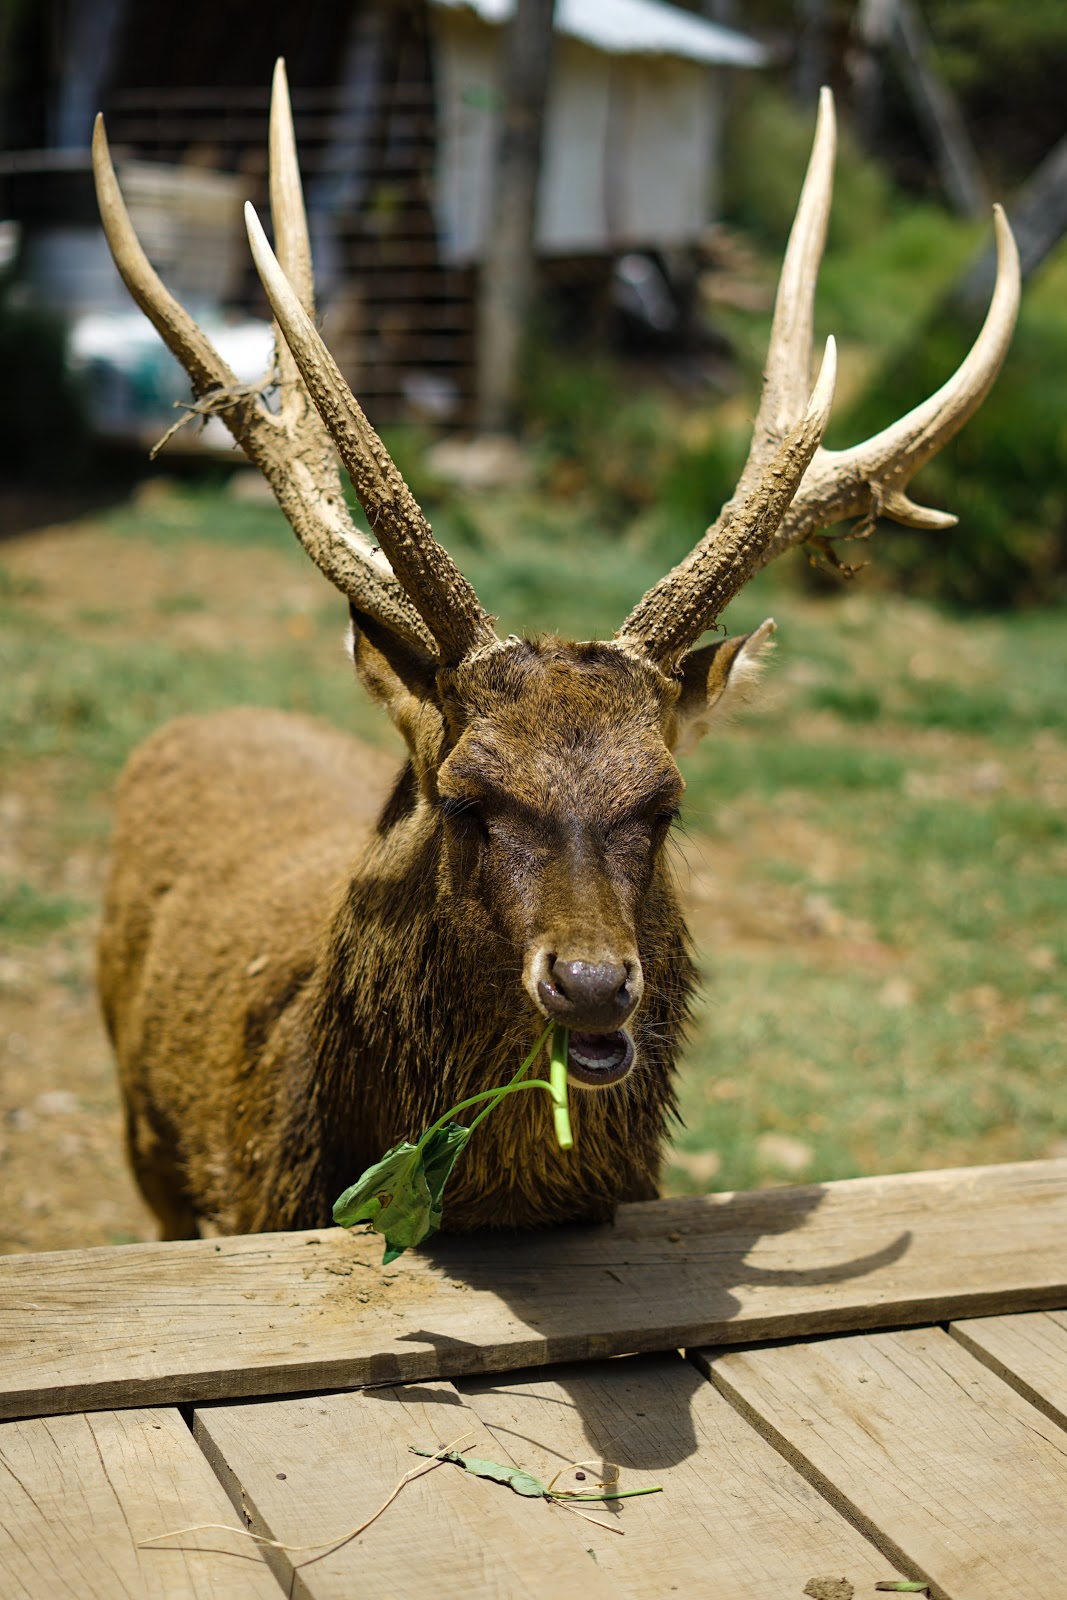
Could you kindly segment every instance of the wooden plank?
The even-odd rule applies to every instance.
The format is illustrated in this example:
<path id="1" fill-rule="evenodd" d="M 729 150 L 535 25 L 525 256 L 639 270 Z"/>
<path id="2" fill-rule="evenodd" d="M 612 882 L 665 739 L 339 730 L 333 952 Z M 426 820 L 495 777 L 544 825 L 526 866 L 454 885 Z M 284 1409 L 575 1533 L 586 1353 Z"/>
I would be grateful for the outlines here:
<path id="1" fill-rule="evenodd" d="M 593 1515 L 623 1531 L 625 1538 L 569 1517 L 571 1536 L 595 1552 L 598 1568 L 620 1582 L 636 1600 L 659 1600 L 675 1591 L 680 1596 L 713 1595 L 716 1600 L 777 1600 L 802 1593 L 811 1577 L 847 1574 L 866 1593 L 877 1579 L 894 1576 L 892 1567 L 685 1359 L 671 1354 L 639 1357 L 495 1379 L 463 1379 L 460 1392 L 496 1437 L 496 1456 L 526 1467 L 546 1482 L 571 1463 L 592 1460 L 583 1483 L 566 1471 L 560 1485 L 580 1489 L 610 1474 L 605 1463 L 616 1463 L 622 1490 L 658 1482 L 664 1494 L 623 1500 L 612 1508 L 588 1507 Z"/>
<path id="2" fill-rule="evenodd" d="M 106 1600 L 280 1600 L 278 1584 L 250 1541 L 223 1533 L 198 1537 L 240 1555 L 225 1557 L 164 1548 L 139 1548 L 139 1541 L 202 1521 L 235 1521 L 225 1494 L 176 1410 L 158 1408 L 0 1424 L 0 1568 L 4 1600 L 70 1600 L 83 1596 Z"/>
<path id="3" fill-rule="evenodd" d="M 380 1506 L 403 1476 L 420 1464 L 408 1446 L 434 1449 L 467 1435 L 456 1448 L 493 1459 L 494 1440 L 449 1383 L 201 1409 L 195 1415 L 195 1434 L 235 1504 L 256 1530 L 287 1543 L 311 1545 L 353 1530 Z M 266 1552 L 287 1593 L 313 1600 L 348 1600 L 357 1595 L 405 1596 L 405 1600 L 432 1600 L 462 1595 L 464 1600 L 556 1600 L 576 1594 L 593 1600 L 616 1600 L 622 1591 L 604 1575 L 563 1525 L 568 1514 L 444 1463 L 405 1486 L 393 1504 L 359 1538 L 334 1551 Z"/>
<path id="4" fill-rule="evenodd" d="M 1037 1312 L 955 1322 L 950 1325 L 949 1333 L 975 1356 L 1034 1405 L 1062 1427 L 1067 1427 L 1067 1312 Z"/>
<path id="5" fill-rule="evenodd" d="M 1067 1159 L 633 1205 L 620 1208 L 614 1227 L 562 1229 L 539 1234 L 438 1238 L 382 1271 L 380 1238 L 335 1230 L 11 1257 L 0 1260 L 0 1415 L 26 1415 L 416 1380 L 708 1343 L 732 1343 L 1067 1306 Z"/>
<path id="6" fill-rule="evenodd" d="M 834 1502 L 892 1557 L 909 1577 L 926 1580 L 939 1600 L 1004 1600 L 1005 1595 L 1053 1596 L 1067 1594 L 1067 1459 L 1062 1432 L 940 1329 L 930 1328 L 816 1341 L 805 1344 L 704 1357 L 714 1384 Z"/>

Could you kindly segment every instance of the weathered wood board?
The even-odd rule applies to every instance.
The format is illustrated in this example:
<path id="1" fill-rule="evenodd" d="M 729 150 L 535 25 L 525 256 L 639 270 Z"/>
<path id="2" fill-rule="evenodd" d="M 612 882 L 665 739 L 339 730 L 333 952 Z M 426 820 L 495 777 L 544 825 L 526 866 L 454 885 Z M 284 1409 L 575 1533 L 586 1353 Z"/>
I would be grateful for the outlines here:
<path id="1" fill-rule="evenodd" d="M 335 1229 L 0 1259 L 0 1417 L 420 1380 L 617 1354 L 937 1321 L 1067 1305 L 1067 1160 L 887 1177 L 623 1207 L 614 1226 L 437 1240 L 382 1271 L 379 1238 Z"/>
<path id="2" fill-rule="evenodd" d="M 509 1377 L 462 1379 L 459 1391 L 495 1436 L 495 1458 L 526 1467 L 546 1482 L 574 1462 L 588 1462 L 584 1483 L 565 1470 L 560 1484 L 578 1489 L 611 1474 L 606 1462 L 618 1465 L 620 1490 L 660 1483 L 663 1494 L 624 1500 L 611 1508 L 589 1507 L 593 1515 L 619 1529 L 625 1537 L 568 1517 L 569 1532 L 580 1546 L 594 1549 L 598 1569 L 619 1582 L 637 1600 L 707 1595 L 719 1600 L 776 1600 L 801 1595 L 811 1577 L 848 1574 L 860 1596 L 874 1595 L 873 1582 L 898 1576 L 893 1566 L 782 1457 L 690 1363 L 674 1353 L 595 1363 Z"/>
<path id="3" fill-rule="evenodd" d="M 64 1600 L 68 1597 L 135 1597 L 146 1600 L 282 1600 L 278 1584 L 251 1542 L 225 1532 L 194 1536 L 229 1554 L 199 1554 L 172 1548 L 139 1548 L 142 1540 L 201 1521 L 236 1522 L 225 1493 L 176 1410 L 156 1408 L 0 1424 L 0 1588 L 5 1600 Z M 192 1544 L 192 1538 L 170 1542 Z"/>
<path id="4" fill-rule="evenodd" d="M 950 1334 L 1033 1404 L 1067 1429 L 1067 1311 L 1045 1313 L 1038 1312 L 956 1322 L 950 1325 Z"/>
<path id="5" fill-rule="evenodd" d="M 1067 1595 L 1067 1451 L 1062 1431 L 939 1328 L 817 1340 L 792 1346 L 701 1355 L 717 1387 L 911 1577 L 928 1581 L 937 1600 L 1004 1600 L 1005 1595 Z"/>
<path id="6" fill-rule="evenodd" d="M 454 1443 L 464 1452 L 494 1459 L 494 1440 L 449 1383 L 197 1409 L 194 1431 L 235 1503 L 249 1514 L 254 1530 L 302 1546 L 333 1539 L 357 1527 L 384 1502 L 401 1478 L 422 1464 L 408 1446 L 433 1449 Z M 553 1600 L 580 1594 L 584 1600 L 616 1600 L 623 1593 L 599 1568 L 565 1526 L 569 1514 L 470 1475 L 446 1462 L 406 1485 L 389 1508 L 363 1534 L 336 1550 L 267 1551 L 287 1594 L 295 1571 L 294 1595 L 312 1600 L 352 1600 L 353 1595 L 404 1596 L 406 1600 L 435 1600 L 460 1595 L 465 1600 Z"/>

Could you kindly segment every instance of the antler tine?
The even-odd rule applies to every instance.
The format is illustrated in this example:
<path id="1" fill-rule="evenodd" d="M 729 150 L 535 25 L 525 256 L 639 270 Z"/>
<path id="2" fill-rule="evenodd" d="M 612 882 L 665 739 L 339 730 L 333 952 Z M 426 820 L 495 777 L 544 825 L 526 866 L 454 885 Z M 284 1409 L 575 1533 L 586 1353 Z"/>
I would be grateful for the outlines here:
<path id="1" fill-rule="evenodd" d="M 305 383 L 351 477 L 356 494 L 397 577 L 436 641 L 444 664 L 456 664 L 474 651 L 496 642 L 496 634 L 472 587 L 436 540 L 429 525 L 397 467 L 357 403 L 271 249 L 253 207 L 245 205 L 246 225 L 254 261 L 275 315 Z"/>
<path id="2" fill-rule="evenodd" d="M 690 554 L 645 595 L 616 636 L 619 647 L 634 651 L 670 672 L 684 651 L 711 625 L 759 567 L 762 552 L 775 533 L 819 445 L 829 419 L 836 378 L 836 345 L 829 337 L 816 384 L 801 420 L 790 432 L 774 457 L 763 466 L 758 483 L 746 494 L 729 502 L 712 528 Z"/>
<path id="3" fill-rule="evenodd" d="M 111 157 L 102 114 L 97 114 L 94 125 L 92 153 L 95 184 L 102 224 L 113 259 L 132 298 L 153 323 L 170 350 L 185 367 L 199 396 L 214 388 L 235 388 L 239 381 L 192 318 L 163 285 L 144 252 L 132 226 L 118 183 Z"/>
<path id="4" fill-rule="evenodd" d="M 328 441 L 316 419 L 314 438 L 300 429 L 295 405 L 289 404 L 283 417 L 272 416 L 258 395 L 243 386 L 194 320 L 164 286 L 141 247 L 121 195 L 111 158 L 103 118 L 97 115 L 93 138 L 93 167 L 101 219 L 112 256 L 131 295 L 189 375 L 198 400 L 222 415 L 244 453 L 263 473 L 302 545 L 326 576 L 361 609 L 424 650 L 434 651 L 433 637 L 374 546 L 353 525 L 345 507 L 337 470 Z M 299 409 L 314 414 L 305 394 Z"/>
<path id="5" fill-rule="evenodd" d="M 631 613 L 617 636 L 620 643 L 667 667 L 717 618 L 760 565 L 818 447 L 828 419 L 836 370 L 836 349 L 829 339 L 816 387 L 809 397 L 815 283 L 825 238 L 831 195 L 836 132 L 832 93 L 822 89 L 812 151 L 780 275 L 762 393 L 749 454 L 735 494 L 691 554 L 654 587 Z"/>
<path id="6" fill-rule="evenodd" d="M 931 530 L 947 529 L 959 520 L 952 514 L 920 506 L 910 499 L 905 489 L 912 476 L 958 431 L 980 406 L 993 384 L 1010 344 L 1020 302 L 1021 280 L 1018 250 L 1002 207 L 993 207 L 997 252 L 997 277 L 987 317 L 970 351 L 954 375 L 931 396 L 900 419 L 862 443 L 845 450 L 819 450 L 777 535 L 761 558 L 761 566 L 786 549 L 838 521 L 852 516 L 883 515 L 909 526 Z"/>
<path id="7" fill-rule="evenodd" d="M 269 182 L 271 214 L 278 256 L 286 275 L 310 317 L 315 316 L 313 271 L 305 205 L 297 155 L 287 75 L 284 58 L 277 58 L 273 74 L 269 129 Z M 287 350 L 283 345 L 279 355 Z"/>
<path id="8" fill-rule="evenodd" d="M 791 491 L 786 487 L 803 452 L 799 441 L 812 410 L 793 428 L 803 402 L 810 356 L 815 288 L 830 203 L 835 136 L 832 96 L 823 89 L 810 161 L 780 278 L 762 396 L 751 448 L 736 493 L 691 555 L 646 595 L 620 629 L 619 642 L 669 669 L 686 646 L 713 623 L 750 576 L 788 548 L 846 517 L 884 514 L 908 525 L 931 529 L 954 525 L 955 516 L 916 505 L 905 492 L 911 477 L 961 428 L 986 397 L 1007 352 L 1018 309 L 1020 289 L 1019 257 L 1002 208 L 994 207 L 998 257 L 997 283 L 983 328 L 960 368 L 934 395 L 889 427 L 848 451 L 830 451 L 816 437 Z"/>
<path id="9" fill-rule="evenodd" d="M 810 157 L 779 278 L 759 411 L 754 426 L 754 439 L 738 490 L 743 494 L 748 473 L 772 452 L 803 411 L 808 397 L 812 359 L 815 287 L 824 247 L 831 200 L 836 146 L 836 121 L 832 91 L 824 87 L 820 92 L 815 133 Z"/>
<path id="10" fill-rule="evenodd" d="M 285 59 L 279 57 L 275 64 L 270 105 L 269 134 L 269 191 L 271 218 L 278 257 L 306 312 L 313 320 L 316 316 L 313 271 L 307 218 L 299 167 Z M 320 416 L 310 401 L 291 352 L 279 326 L 275 321 L 275 347 L 283 409 L 291 428 L 297 428 L 320 447 L 335 495 L 343 493 L 336 458 Z M 374 553 L 384 568 L 388 564 L 380 551 Z"/>

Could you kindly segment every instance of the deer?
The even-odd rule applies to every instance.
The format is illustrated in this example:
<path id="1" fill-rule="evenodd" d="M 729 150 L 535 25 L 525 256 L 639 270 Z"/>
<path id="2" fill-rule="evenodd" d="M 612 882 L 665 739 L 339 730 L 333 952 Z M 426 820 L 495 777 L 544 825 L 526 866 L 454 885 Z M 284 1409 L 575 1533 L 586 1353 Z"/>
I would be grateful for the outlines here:
<path id="1" fill-rule="evenodd" d="M 294 714 L 239 708 L 172 721 L 133 754 L 122 777 L 97 961 L 103 1013 L 118 1061 L 131 1167 L 165 1239 L 326 1226 L 337 1194 L 402 1137 L 414 1139 L 456 1102 L 506 1082 L 549 1023 L 567 1028 L 574 1149 L 557 1148 L 546 1095 L 519 1095 L 479 1130 L 445 1193 L 444 1231 L 608 1221 L 620 1203 L 653 1199 L 676 1100 L 676 1073 L 697 973 L 667 849 L 685 788 L 677 758 L 747 697 L 772 645 L 772 619 L 743 636 L 707 635 L 748 580 L 770 561 L 848 518 L 886 517 L 917 529 L 946 529 L 957 519 L 909 498 L 909 480 L 981 406 L 1007 353 L 1020 297 L 1019 259 L 1003 210 L 994 208 L 998 271 L 987 317 L 962 365 L 930 398 L 862 443 L 837 451 L 822 445 L 836 381 L 832 338 L 811 384 L 815 284 L 826 232 L 835 148 L 834 102 L 823 90 L 809 163 L 783 264 L 751 448 L 735 493 L 687 556 L 644 594 L 610 640 L 499 635 L 472 588 L 443 547 L 319 337 L 308 236 L 284 62 L 275 69 L 269 124 L 269 190 L 275 249 L 247 206 L 249 244 L 276 322 L 275 402 L 240 382 L 152 270 L 127 216 L 99 116 L 92 150 L 103 227 L 126 287 L 189 374 L 199 410 L 222 414 L 239 446 L 264 475 L 303 549 L 348 602 L 354 672 L 402 735 L 408 755 L 400 768 L 345 734 Z M 360 529 L 346 508 L 339 463 L 346 469 L 369 530 Z"/>

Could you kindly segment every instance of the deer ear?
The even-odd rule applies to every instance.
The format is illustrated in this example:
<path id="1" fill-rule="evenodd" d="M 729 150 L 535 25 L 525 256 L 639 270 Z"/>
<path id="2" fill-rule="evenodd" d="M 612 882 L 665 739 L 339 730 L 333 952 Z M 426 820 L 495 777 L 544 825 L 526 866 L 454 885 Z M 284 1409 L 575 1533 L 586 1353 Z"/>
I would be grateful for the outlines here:
<path id="1" fill-rule="evenodd" d="M 359 679 L 368 692 L 385 710 L 407 744 L 420 777 L 439 760 L 443 726 L 437 682 L 438 662 L 410 641 L 402 639 L 350 604 L 350 628 L 347 642 Z"/>
<path id="2" fill-rule="evenodd" d="M 681 693 L 676 709 L 677 733 L 673 746 L 675 754 L 685 754 L 693 749 L 712 724 L 746 702 L 761 674 L 773 645 L 776 624 L 769 618 L 750 634 L 722 639 L 689 652 L 684 658 L 680 669 Z"/>

